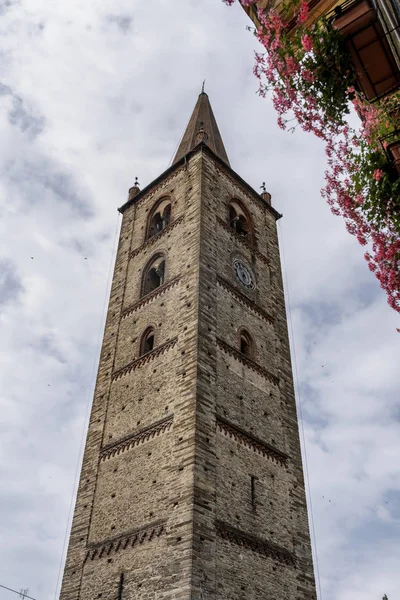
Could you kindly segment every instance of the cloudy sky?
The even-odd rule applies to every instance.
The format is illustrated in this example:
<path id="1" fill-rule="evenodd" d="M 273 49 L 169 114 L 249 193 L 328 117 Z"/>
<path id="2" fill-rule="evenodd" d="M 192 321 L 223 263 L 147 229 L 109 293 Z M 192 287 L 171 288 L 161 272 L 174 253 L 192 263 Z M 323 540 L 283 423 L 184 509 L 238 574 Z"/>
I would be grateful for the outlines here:
<path id="1" fill-rule="evenodd" d="M 38 600 L 55 598 L 77 465 L 94 383 L 119 219 L 116 208 L 123 204 L 136 175 L 144 187 L 169 165 L 204 80 L 234 169 L 257 190 L 264 180 L 277 209 L 285 215 L 279 224 L 284 263 L 298 394 L 301 399 L 320 584 L 319 600 L 380 600 L 384 593 L 395 600 L 400 590 L 400 476 L 399 453 L 400 428 L 399 335 L 394 331 L 399 321 L 363 260 L 363 250 L 319 197 L 325 161 L 322 145 L 309 134 L 283 132 L 277 128 L 271 103 L 257 96 L 257 82 L 252 73 L 255 40 L 245 27 L 251 23 L 237 4 L 230 9 L 219 0 L 56 0 L 0 0 L 0 427 L 0 584 L 16 589 L 25 588 Z M 15 595 L 0 589 L 0 600 L 12 600 Z"/>

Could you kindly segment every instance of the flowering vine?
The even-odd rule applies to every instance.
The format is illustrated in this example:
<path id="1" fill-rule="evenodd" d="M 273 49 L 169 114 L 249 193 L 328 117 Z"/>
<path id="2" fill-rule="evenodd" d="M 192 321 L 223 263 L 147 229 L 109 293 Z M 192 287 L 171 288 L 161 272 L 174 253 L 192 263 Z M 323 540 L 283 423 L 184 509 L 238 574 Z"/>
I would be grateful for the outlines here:
<path id="1" fill-rule="evenodd" d="M 309 27 L 309 9 L 306 0 L 294 0 L 288 4 L 280 6 L 280 13 L 275 10 L 256 10 L 261 26 L 255 33 L 267 52 L 256 53 L 254 71 L 260 83 L 258 92 L 264 97 L 271 91 L 273 104 L 278 114 L 278 125 L 285 130 L 293 119 L 305 131 L 312 132 L 325 143 L 328 166 L 325 175 L 326 184 L 321 192 L 334 214 L 344 217 L 347 230 L 364 246 L 370 245 L 364 257 L 387 294 L 389 306 L 400 313 L 400 179 L 386 153 L 387 144 L 400 139 L 400 94 L 395 94 L 377 104 L 367 103 L 353 88 L 356 77 L 350 57 L 340 33 L 323 17 Z M 351 103 L 360 116 L 362 124 L 358 131 L 350 127 L 346 119 Z M 244 6 L 256 5 L 257 0 L 238 0 Z M 222 0 L 230 6 L 235 0 Z"/>

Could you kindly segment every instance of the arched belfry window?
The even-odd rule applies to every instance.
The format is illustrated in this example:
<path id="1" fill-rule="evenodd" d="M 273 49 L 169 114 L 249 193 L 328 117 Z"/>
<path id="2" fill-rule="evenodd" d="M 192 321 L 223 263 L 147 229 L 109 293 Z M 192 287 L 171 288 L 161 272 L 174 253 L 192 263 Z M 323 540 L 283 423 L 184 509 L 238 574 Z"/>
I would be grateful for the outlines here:
<path id="1" fill-rule="evenodd" d="M 142 283 L 141 296 L 145 296 L 155 290 L 163 284 L 165 280 L 165 258 L 163 254 L 158 254 L 151 259 L 145 268 L 143 274 Z"/>
<path id="2" fill-rule="evenodd" d="M 170 198 L 166 197 L 158 201 L 153 208 L 148 218 L 147 230 L 146 235 L 146 240 L 149 239 L 164 229 L 171 221 L 171 202 Z"/>
<path id="3" fill-rule="evenodd" d="M 155 333 L 153 327 L 148 327 L 143 334 L 141 339 L 139 356 L 142 356 L 153 350 L 154 346 Z"/>
<path id="4" fill-rule="evenodd" d="M 239 349 L 240 353 L 249 358 L 253 358 L 254 354 L 254 343 L 251 336 L 246 330 L 242 329 L 239 336 Z"/>
<path id="5" fill-rule="evenodd" d="M 239 235 L 244 238 L 251 243 L 253 238 L 253 230 L 252 221 L 250 215 L 247 210 L 242 203 L 236 200 L 231 200 L 229 207 L 229 224 L 232 229 Z"/>

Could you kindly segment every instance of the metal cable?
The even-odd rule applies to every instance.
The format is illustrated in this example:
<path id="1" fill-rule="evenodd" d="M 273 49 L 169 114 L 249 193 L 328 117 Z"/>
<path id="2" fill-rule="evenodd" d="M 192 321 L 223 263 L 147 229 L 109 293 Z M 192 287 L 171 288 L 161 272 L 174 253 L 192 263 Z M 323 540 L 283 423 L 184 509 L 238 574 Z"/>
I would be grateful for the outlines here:
<path id="1" fill-rule="evenodd" d="M 295 375 L 299 412 L 300 429 L 303 442 L 304 454 L 304 470 L 309 502 L 311 527 L 314 548 L 316 577 L 318 585 L 319 597 L 322 600 L 322 594 L 319 569 L 319 565 L 315 529 L 311 491 L 308 464 L 306 443 L 304 429 L 304 423 L 301 396 L 299 382 L 295 345 L 294 340 L 290 298 L 286 264 L 283 236 L 280 220 L 278 222 L 278 226 L 280 241 L 281 241 L 283 262 L 285 275 L 287 302 L 290 328 L 290 335 L 292 343 L 293 353 L 293 360 L 295 368 Z"/>

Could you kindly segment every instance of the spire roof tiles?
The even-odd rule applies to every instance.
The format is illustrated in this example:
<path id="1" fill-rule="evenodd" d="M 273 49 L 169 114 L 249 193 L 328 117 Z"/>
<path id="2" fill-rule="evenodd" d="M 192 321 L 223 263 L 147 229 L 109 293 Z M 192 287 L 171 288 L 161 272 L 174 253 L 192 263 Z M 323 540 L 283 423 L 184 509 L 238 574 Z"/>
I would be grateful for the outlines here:
<path id="1" fill-rule="evenodd" d="M 203 141 L 209 146 L 212 151 L 228 165 L 230 166 L 229 160 L 211 106 L 208 96 L 203 90 L 200 94 L 192 114 L 173 161 L 173 165 L 194 148 L 200 142 L 197 135 L 201 129 L 205 132 L 206 136 L 202 136 Z"/>

